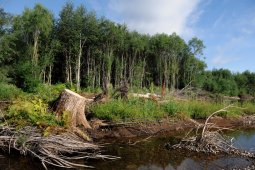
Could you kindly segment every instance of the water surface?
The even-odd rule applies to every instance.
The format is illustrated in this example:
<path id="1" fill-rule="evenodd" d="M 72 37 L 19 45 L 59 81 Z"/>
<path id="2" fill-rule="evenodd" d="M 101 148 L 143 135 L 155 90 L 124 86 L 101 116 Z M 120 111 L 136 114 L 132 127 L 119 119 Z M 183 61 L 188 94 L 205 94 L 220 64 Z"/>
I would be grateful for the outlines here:
<path id="1" fill-rule="evenodd" d="M 83 163 L 94 166 L 97 170 L 120 170 L 124 169 L 131 170 L 191 170 L 209 169 L 207 170 L 230 169 L 238 169 L 253 165 L 255 161 L 237 156 L 221 155 L 216 155 L 218 156 L 190 152 L 182 150 L 170 150 L 165 149 L 165 143 L 169 142 L 173 144 L 178 142 L 183 134 L 176 134 L 174 138 L 167 135 L 163 136 L 147 138 L 126 139 L 118 140 L 113 139 L 104 141 L 103 143 L 108 143 L 104 149 L 103 153 L 111 155 L 119 156 L 122 158 L 114 161 L 104 160 L 85 160 L 78 163 Z M 44 169 L 36 159 L 31 159 L 23 157 L 13 156 L 2 156 L 0 159 L 0 170 L 39 170 Z M 253 151 L 255 147 L 255 130 L 236 130 L 227 134 L 235 138 L 235 146 L 244 149 Z M 52 170 L 58 168 L 48 168 Z"/>

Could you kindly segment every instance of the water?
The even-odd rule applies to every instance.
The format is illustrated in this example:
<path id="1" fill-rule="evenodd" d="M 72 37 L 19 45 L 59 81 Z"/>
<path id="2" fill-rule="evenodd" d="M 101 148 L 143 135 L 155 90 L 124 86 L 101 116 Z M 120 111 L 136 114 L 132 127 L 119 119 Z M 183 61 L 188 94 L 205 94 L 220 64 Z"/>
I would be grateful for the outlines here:
<path id="1" fill-rule="evenodd" d="M 178 139 L 184 134 L 176 134 L 174 138 L 168 136 L 152 137 L 147 139 L 143 138 L 135 139 L 131 141 L 128 139 L 104 141 L 103 143 L 111 142 L 104 148 L 104 153 L 121 157 L 121 159 L 113 161 L 105 160 L 96 160 L 82 161 L 88 165 L 91 165 L 100 170 L 120 170 L 124 169 L 131 170 L 180 170 L 190 170 L 209 169 L 209 170 L 242 168 L 253 165 L 255 161 L 244 158 L 235 156 L 221 155 L 215 156 L 195 153 L 191 153 L 186 151 L 177 151 L 173 150 L 169 151 L 164 148 L 165 143 L 170 142 L 173 144 L 178 142 Z M 38 161 L 31 159 L 15 156 L 17 157 L 0 157 L 0 170 L 39 170 L 43 168 Z M 235 138 L 235 146 L 249 150 L 254 150 L 255 146 L 255 130 L 236 130 L 227 134 Z M 48 168 L 53 169 L 57 168 Z"/>

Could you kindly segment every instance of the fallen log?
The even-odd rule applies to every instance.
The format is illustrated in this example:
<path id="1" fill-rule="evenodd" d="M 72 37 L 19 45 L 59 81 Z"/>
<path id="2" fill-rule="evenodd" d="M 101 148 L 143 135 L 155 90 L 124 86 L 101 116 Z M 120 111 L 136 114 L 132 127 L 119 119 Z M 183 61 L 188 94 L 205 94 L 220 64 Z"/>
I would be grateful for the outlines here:
<path id="1" fill-rule="evenodd" d="M 66 89 L 61 93 L 56 109 L 56 115 L 59 120 L 60 120 L 63 114 L 63 113 L 68 114 L 68 116 L 71 120 L 68 122 L 70 123 L 69 126 L 71 127 L 75 127 L 79 125 L 83 125 L 86 129 L 91 128 L 91 127 L 88 122 L 85 115 L 85 108 L 87 99 L 72 91 L 67 89 Z"/>

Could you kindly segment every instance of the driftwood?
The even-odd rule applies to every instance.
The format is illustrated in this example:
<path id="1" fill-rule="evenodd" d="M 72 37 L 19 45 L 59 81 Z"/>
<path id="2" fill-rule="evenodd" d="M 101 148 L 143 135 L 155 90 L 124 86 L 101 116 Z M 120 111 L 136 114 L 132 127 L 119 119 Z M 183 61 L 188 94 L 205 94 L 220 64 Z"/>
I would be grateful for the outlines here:
<path id="1" fill-rule="evenodd" d="M 218 127 L 211 123 L 209 123 L 210 118 L 217 114 L 217 113 L 224 112 L 229 108 L 234 106 L 230 105 L 213 113 L 207 118 L 204 124 L 203 124 L 196 122 L 197 128 L 194 136 L 189 134 L 193 131 L 192 130 L 182 139 L 180 143 L 173 145 L 168 144 L 166 145 L 168 149 L 187 149 L 193 151 L 199 152 L 210 153 L 214 154 L 221 153 L 232 154 L 251 158 L 255 158 L 255 154 L 254 153 L 239 149 L 233 146 L 233 142 L 234 138 L 230 138 L 222 134 L 221 132 L 226 129 L 228 128 L 224 128 Z M 199 129 L 202 128 L 202 130 Z"/>
<path id="2" fill-rule="evenodd" d="M 52 135 L 48 137 L 44 137 L 39 129 L 35 127 L 26 127 L 21 129 L 17 131 L 15 128 L 2 126 L 0 128 L 0 146 L 2 150 L 8 152 L 9 154 L 14 150 L 19 151 L 23 155 L 30 155 L 35 157 L 39 159 L 42 163 L 42 164 L 46 170 L 48 165 L 64 168 L 71 168 L 88 167 L 92 167 L 86 165 L 73 162 L 73 160 L 82 160 L 90 158 L 97 159 L 97 158 L 104 159 L 117 159 L 118 157 L 111 156 L 107 155 L 101 155 L 99 151 L 99 146 L 93 144 L 86 141 L 71 131 L 67 131 L 58 135 Z"/>
<path id="3" fill-rule="evenodd" d="M 86 129 L 91 127 L 88 122 L 85 116 L 85 108 L 87 99 L 72 91 L 67 89 L 65 89 L 61 94 L 56 109 L 56 114 L 58 119 L 61 119 L 62 114 L 64 113 L 69 114 L 70 119 L 70 127 L 75 127 L 79 125 L 83 125 Z"/>

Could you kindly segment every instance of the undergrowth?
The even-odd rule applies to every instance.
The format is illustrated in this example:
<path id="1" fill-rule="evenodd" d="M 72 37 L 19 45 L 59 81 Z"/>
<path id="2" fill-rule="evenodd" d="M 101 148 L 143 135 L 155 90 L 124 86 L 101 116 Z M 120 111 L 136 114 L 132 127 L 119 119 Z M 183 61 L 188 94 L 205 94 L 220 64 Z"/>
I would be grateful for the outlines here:
<path id="1" fill-rule="evenodd" d="M 204 119 L 214 112 L 221 109 L 230 104 L 225 102 L 215 102 L 191 100 L 178 100 L 171 98 L 164 102 L 157 102 L 149 99 L 133 98 L 132 97 L 127 100 L 116 99 L 112 99 L 104 103 L 93 104 L 89 109 L 93 116 L 99 118 L 117 122 L 122 121 L 144 121 L 151 120 L 153 121 L 168 117 L 172 117 L 182 119 L 190 118 L 197 119 Z M 64 84 L 52 85 L 41 85 L 36 88 L 35 92 L 31 93 L 25 93 L 16 87 L 12 85 L 0 83 L 0 100 L 11 100 L 12 102 L 4 117 L 9 124 L 22 127 L 28 124 L 46 128 L 49 126 L 60 126 L 65 127 L 68 123 L 69 119 L 64 113 L 61 120 L 56 120 L 55 114 L 49 109 L 51 103 L 57 99 L 62 90 L 66 87 Z M 255 113 L 255 103 L 247 102 L 242 104 L 234 103 L 234 107 L 229 108 L 227 112 L 222 112 L 217 115 L 224 117 L 235 117 L 243 115 L 251 115 Z M 157 90 L 152 86 L 150 90 L 152 91 Z"/>
<path id="2" fill-rule="evenodd" d="M 19 96 L 22 95 L 22 90 L 21 90 L 14 85 L 5 83 L 1 83 L 0 81 L 0 100 L 13 100 Z"/>
<path id="3" fill-rule="evenodd" d="M 13 101 L 13 103 L 9 108 L 6 115 L 5 114 L 5 118 L 8 124 L 15 125 L 18 127 L 22 127 L 27 125 L 31 125 L 38 126 L 42 128 L 44 128 L 48 126 L 54 126 L 61 125 L 61 122 L 57 121 L 54 114 L 48 111 L 48 104 L 43 101 L 42 99 L 35 97 L 25 96 L 27 97 L 23 97 L 16 99 L 18 100 Z"/>
<path id="4" fill-rule="evenodd" d="M 106 103 L 98 104 L 91 107 L 90 110 L 94 115 L 96 117 L 113 121 L 127 121 L 138 120 L 136 121 L 143 120 L 156 120 L 161 119 L 165 117 L 175 117 L 183 119 L 187 118 L 198 119 L 204 119 L 214 112 L 226 107 L 226 103 L 221 103 L 202 101 L 190 100 L 186 101 L 182 101 L 172 100 L 162 103 L 157 103 L 153 101 L 133 98 L 127 101 L 119 100 L 112 100 Z M 226 112 L 222 112 L 217 115 L 224 117 L 236 117 L 240 116 L 244 114 L 255 114 L 255 105 L 250 103 L 246 103 L 241 108 L 237 102 Z"/>
<path id="5" fill-rule="evenodd" d="M 136 121 L 151 120 L 160 119 L 166 115 L 160 108 L 160 106 L 152 101 L 146 100 L 148 101 L 141 99 L 131 98 L 127 101 L 119 100 L 112 100 L 106 103 L 101 103 L 93 105 L 90 109 L 90 110 L 96 117 L 109 120 L 118 121 L 127 121 L 138 120 Z"/>

